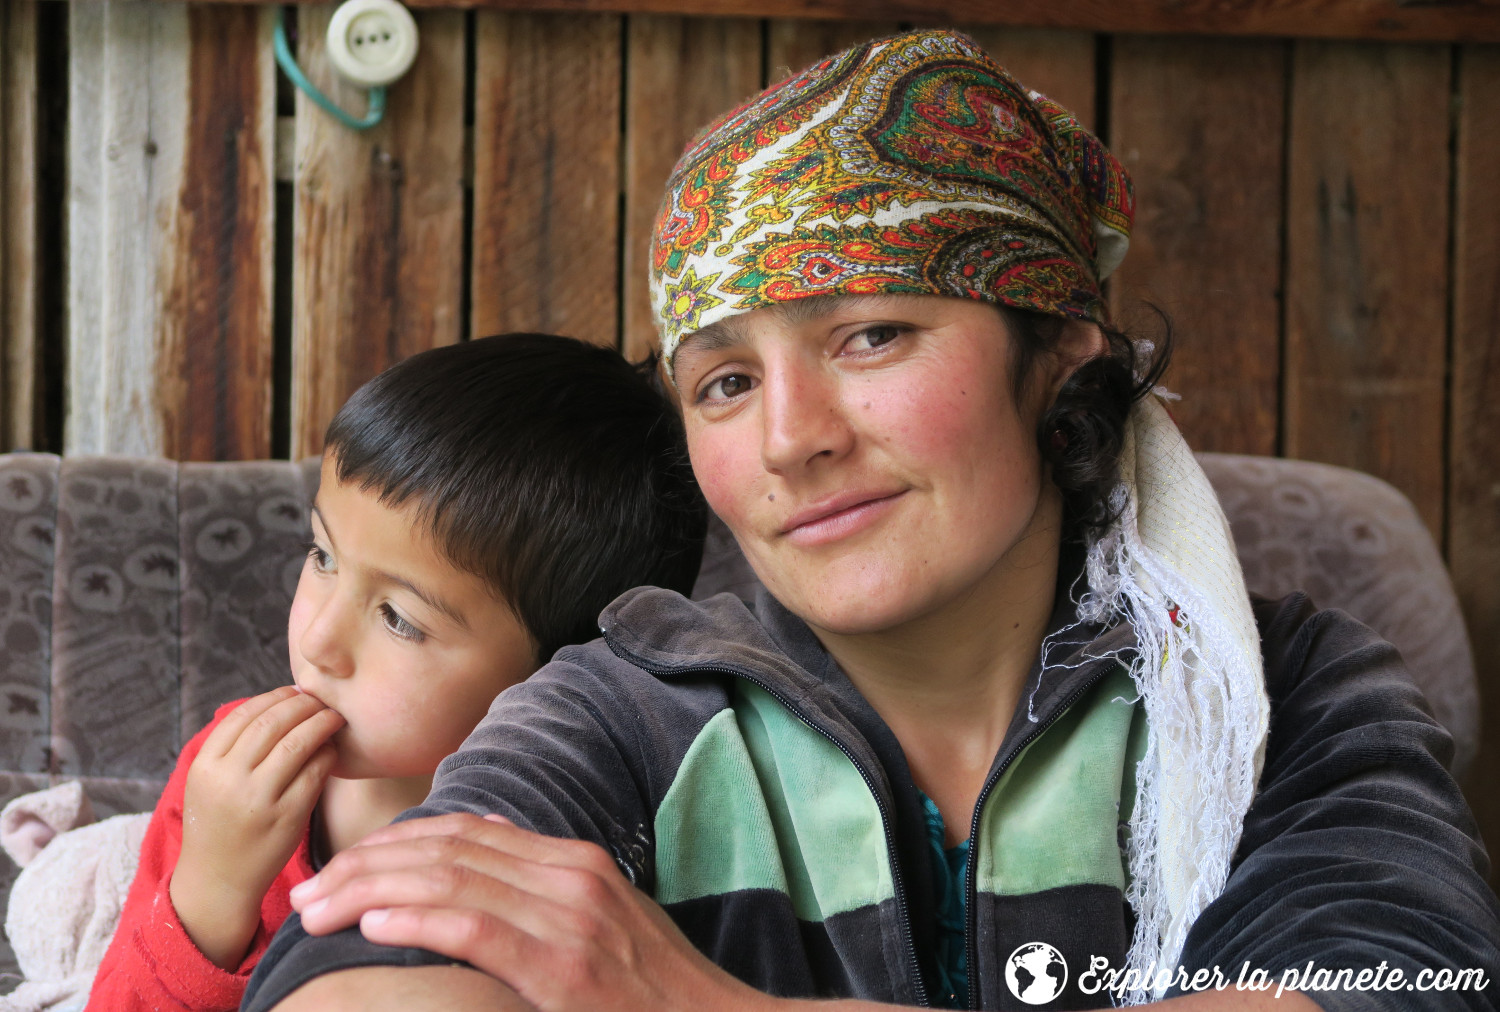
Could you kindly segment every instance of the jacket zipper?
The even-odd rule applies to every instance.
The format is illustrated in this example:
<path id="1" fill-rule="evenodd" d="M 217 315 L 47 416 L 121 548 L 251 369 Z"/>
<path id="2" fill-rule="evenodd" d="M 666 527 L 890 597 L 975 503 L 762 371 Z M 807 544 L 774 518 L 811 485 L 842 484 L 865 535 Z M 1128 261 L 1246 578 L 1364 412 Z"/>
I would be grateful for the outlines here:
<path id="1" fill-rule="evenodd" d="M 887 807 L 872 777 L 848 747 L 831 732 L 807 716 L 781 692 L 764 680 L 742 670 L 720 665 L 707 665 L 676 669 L 649 664 L 606 636 L 606 643 L 618 657 L 659 677 L 667 675 L 676 676 L 699 672 L 727 675 L 744 679 L 765 691 L 802 722 L 834 744 L 846 757 L 860 774 L 876 803 L 880 814 L 889 857 L 896 904 L 918 1006 L 929 1007 L 929 1002 L 918 959 L 904 891 L 891 821 Z"/>
<path id="2" fill-rule="evenodd" d="M 978 956 L 976 918 L 977 888 L 975 882 L 979 849 L 977 842 L 981 814 L 987 796 L 1012 762 L 1029 744 L 1042 734 L 1112 670 L 1114 666 L 1101 664 L 1100 670 L 1068 697 L 1046 721 L 1038 723 L 1027 736 L 1017 743 L 985 783 L 976 801 L 969 834 L 970 846 L 966 861 L 965 886 L 966 900 L 965 947 L 969 983 L 966 1007 L 970 1010 L 977 1010 Z"/>

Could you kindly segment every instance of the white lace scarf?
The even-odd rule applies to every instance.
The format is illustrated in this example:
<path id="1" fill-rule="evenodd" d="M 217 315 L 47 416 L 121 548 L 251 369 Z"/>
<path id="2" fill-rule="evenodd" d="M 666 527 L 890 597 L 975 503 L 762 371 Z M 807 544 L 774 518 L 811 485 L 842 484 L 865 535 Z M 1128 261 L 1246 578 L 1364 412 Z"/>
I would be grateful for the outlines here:
<path id="1" fill-rule="evenodd" d="M 1136 632 L 1137 652 L 1129 668 L 1147 714 L 1147 751 L 1137 770 L 1137 795 L 1130 823 L 1128 900 L 1138 918 L 1125 965 L 1153 983 L 1149 991 L 1126 992 L 1120 999 L 1128 1005 L 1160 998 L 1176 969 L 1188 930 L 1207 905 L 1222 892 L 1263 762 L 1269 710 L 1262 669 L 1259 638 L 1228 524 L 1212 487 L 1170 417 L 1155 397 L 1147 397 L 1131 410 L 1121 457 L 1120 520 L 1089 549 L 1086 567 L 1088 590 L 1080 602 L 1080 617 L 1089 621 L 1127 621 Z"/>

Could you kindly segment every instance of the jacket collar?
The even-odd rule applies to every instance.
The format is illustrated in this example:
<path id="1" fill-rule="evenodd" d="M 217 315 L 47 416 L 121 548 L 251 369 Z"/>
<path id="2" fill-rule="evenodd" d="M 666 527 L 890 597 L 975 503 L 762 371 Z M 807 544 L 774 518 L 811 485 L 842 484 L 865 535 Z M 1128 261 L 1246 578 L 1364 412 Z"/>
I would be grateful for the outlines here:
<path id="1" fill-rule="evenodd" d="M 600 627 L 612 652 L 665 679 L 706 672 L 738 675 L 761 685 L 799 713 L 847 740 L 850 731 L 867 740 L 884 726 L 807 625 L 761 587 L 751 605 L 725 592 L 698 603 L 660 588 L 637 588 L 619 597 L 601 614 Z M 1082 544 L 1065 541 L 1059 566 L 1058 590 L 1041 654 L 1033 665 L 997 761 L 1034 725 L 1049 722 L 1077 693 L 1117 660 L 1127 660 L 1136 638 L 1128 625 L 1107 628 L 1079 619 L 1074 596 L 1084 589 Z"/>

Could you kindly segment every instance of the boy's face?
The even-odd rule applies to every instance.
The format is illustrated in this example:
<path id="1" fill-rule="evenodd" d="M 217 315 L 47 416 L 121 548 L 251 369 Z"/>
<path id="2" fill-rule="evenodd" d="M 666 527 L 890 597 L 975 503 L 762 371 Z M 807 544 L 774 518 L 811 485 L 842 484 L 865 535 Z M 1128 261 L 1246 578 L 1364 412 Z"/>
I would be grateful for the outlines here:
<path id="1" fill-rule="evenodd" d="M 331 457 L 325 454 L 312 522 L 314 545 L 305 562 L 289 616 L 289 653 L 295 685 L 340 713 L 348 723 L 333 739 L 339 755 L 332 775 L 345 778 L 429 777 L 443 758 L 457 749 L 501 690 L 526 678 L 537 666 L 534 644 L 521 622 L 481 579 L 449 562 L 416 517 L 416 508 L 393 509 L 356 485 L 339 484 Z"/>

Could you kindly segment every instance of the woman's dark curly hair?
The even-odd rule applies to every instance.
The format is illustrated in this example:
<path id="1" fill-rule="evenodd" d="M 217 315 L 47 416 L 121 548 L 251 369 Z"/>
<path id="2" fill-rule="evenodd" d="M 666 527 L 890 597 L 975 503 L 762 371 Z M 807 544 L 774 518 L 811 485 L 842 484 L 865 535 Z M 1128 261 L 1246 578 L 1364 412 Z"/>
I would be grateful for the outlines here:
<path id="1" fill-rule="evenodd" d="M 1157 385 L 1169 363 L 1172 346 L 1172 328 L 1165 314 L 1157 311 L 1162 333 L 1147 346 L 1112 326 L 1100 325 L 1109 350 L 1079 366 L 1063 384 L 1052 404 L 1040 416 L 1036 435 L 1042 458 L 1050 465 L 1052 480 L 1062 492 L 1066 517 L 1081 534 L 1098 534 L 1118 517 L 1120 505 L 1111 503 L 1111 493 L 1119 481 L 1119 462 L 1125 423 L 1131 407 Z M 1017 399 L 1021 397 L 1037 358 L 1056 349 L 1065 321 L 1060 317 L 1000 306 L 1014 338 L 1016 351 L 1014 375 Z"/>

